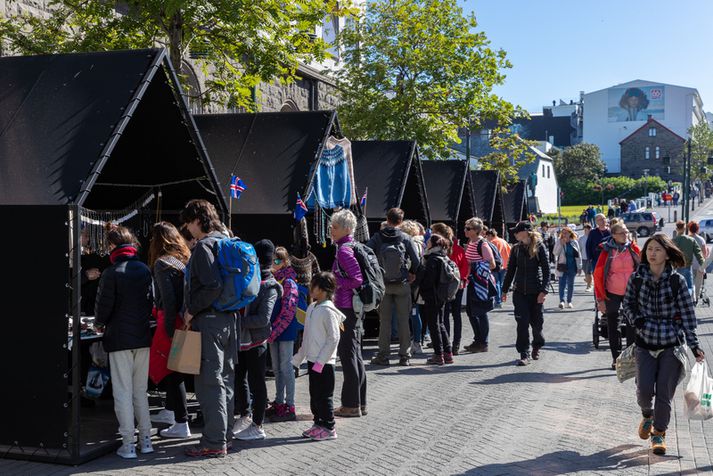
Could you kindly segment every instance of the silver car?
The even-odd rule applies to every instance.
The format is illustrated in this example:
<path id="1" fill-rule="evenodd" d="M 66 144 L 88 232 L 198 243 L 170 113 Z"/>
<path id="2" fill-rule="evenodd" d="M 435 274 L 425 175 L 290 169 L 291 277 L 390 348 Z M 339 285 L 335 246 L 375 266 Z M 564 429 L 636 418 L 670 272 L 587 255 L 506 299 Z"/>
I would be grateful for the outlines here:
<path id="1" fill-rule="evenodd" d="M 700 228 L 699 234 L 705 238 L 707 242 L 713 241 L 713 217 L 706 217 L 699 220 L 699 224 Z"/>

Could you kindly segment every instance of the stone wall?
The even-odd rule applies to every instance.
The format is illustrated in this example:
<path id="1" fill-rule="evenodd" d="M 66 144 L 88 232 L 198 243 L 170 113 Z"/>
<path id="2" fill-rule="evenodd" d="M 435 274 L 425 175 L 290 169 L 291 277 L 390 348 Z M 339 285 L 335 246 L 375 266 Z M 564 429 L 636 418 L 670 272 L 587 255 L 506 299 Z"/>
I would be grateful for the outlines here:
<path id="1" fill-rule="evenodd" d="M 649 123 L 627 138 L 621 145 L 621 175 L 636 178 L 644 176 L 644 169 L 649 169 L 648 176 L 659 176 L 665 180 L 682 181 L 683 154 L 685 142 L 677 135 L 658 123 Z M 670 174 L 664 164 L 663 157 L 670 157 Z M 649 136 L 649 127 L 656 127 L 656 137 Z M 656 158 L 656 147 L 660 147 L 660 158 Z M 646 147 L 649 147 L 650 158 L 646 160 Z"/>

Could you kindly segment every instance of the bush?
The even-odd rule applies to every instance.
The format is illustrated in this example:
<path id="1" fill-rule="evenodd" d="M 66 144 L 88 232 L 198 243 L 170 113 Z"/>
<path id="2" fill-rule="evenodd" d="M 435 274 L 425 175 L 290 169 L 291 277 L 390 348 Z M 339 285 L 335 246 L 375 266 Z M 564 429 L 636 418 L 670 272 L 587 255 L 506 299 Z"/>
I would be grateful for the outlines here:
<path id="1" fill-rule="evenodd" d="M 634 199 L 644 196 L 645 192 L 659 192 L 667 189 L 667 183 L 659 177 L 643 177 L 638 179 L 622 176 L 616 177 L 606 177 L 601 180 L 601 187 L 603 187 L 603 198 L 605 204 L 609 199 L 620 198 Z M 562 205 L 599 204 L 602 197 L 602 190 L 599 182 L 576 180 L 571 180 L 560 185 L 563 192 Z"/>

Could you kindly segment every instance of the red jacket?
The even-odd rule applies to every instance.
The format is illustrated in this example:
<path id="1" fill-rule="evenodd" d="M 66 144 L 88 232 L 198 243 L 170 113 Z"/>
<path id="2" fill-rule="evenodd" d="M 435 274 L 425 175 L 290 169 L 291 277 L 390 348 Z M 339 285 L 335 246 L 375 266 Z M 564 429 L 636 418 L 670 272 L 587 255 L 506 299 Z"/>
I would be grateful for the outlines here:
<path id="1" fill-rule="evenodd" d="M 608 250 L 604 248 L 604 242 L 598 246 L 601 250 L 593 275 L 595 296 L 597 301 L 602 301 L 606 300 L 606 275 L 608 274 L 610 262 Z M 630 251 L 634 260 L 634 273 L 640 261 L 640 250 L 636 242 L 631 243 Z"/>
<path id="2" fill-rule="evenodd" d="M 467 278 L 470 272 L 470 266 L 466 258 L 465 254 L 465 250 L 461 246 L 454 242 L 452 249 L 452 251 L 449 257 L 457 266 L 459 270 L 461 278 L 461 288 L 464 288 L 466 283 Z"/>

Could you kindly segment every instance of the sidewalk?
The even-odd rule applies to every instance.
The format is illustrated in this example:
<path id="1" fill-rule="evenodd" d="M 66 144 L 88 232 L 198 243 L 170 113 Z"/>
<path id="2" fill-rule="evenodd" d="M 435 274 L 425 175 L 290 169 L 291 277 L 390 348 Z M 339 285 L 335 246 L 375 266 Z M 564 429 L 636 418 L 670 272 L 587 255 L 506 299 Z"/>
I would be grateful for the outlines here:
<path id="1" fill-rule="evenodd" d="M 713 474 L 710 449 L 713 445 L 713 422 L 688 422 L 683 416 L 683 387 L 679 387 L 674 404 L 674 416 L 668 434 L 669 456 L 656 458 L 636 433 L 639 417 L 633 380 L 620 385 L 609 368 L 612 358 L 604 341 L 599 351 L 592 348 L 592 298 L 578 278 L 573 310 L 556 311 L 557 296 L 548 297 L 545 328 L 547 343 L 541 359 L 522 369 L 514 366 L 515 327 L 510 305 L 492 314 L 490 353 L 457 355 L 455 366 L 431 367 L 424 365 L 425 357 L 414 358 L 412 367 L 369 367 L 369 415 L 362 418 L 337 420 L 338 440 L 321 443 L 306 442 L 299 436 L 310 420 L 306 378 L 297 379 L 298 422 L 266 424 L 268 439 L 261 442 L 235 442 L 235 447 L 224 460 L 196 460 L 183 457 L 183 448 L 192 442 L 162 440 L 155 443 L 156 453 L 128 463 L 112 454 L 77 468 L 0 459 L 0 475 L 39 475 L 100 474 L 104 475 L 263 474 L 374 474 L 426 475 L 443 474 L 505 475 L 592 474 L 633 475 Z M 699 333 L 705 353 L 713 356 L 713 308 L 699 308 Z M 473 335 L 466 324 L 463 344 Z M 342 386 L 339 372 L 336 396 Z M 272 396 L 274 387 L 272 381 L 267 384 Z M 367 348 L 373 352 L 372 341 Z"/>

